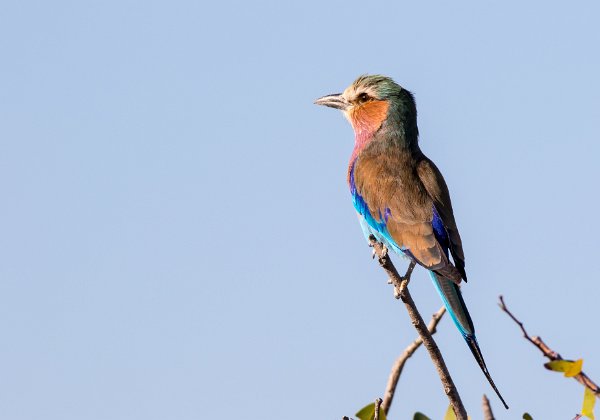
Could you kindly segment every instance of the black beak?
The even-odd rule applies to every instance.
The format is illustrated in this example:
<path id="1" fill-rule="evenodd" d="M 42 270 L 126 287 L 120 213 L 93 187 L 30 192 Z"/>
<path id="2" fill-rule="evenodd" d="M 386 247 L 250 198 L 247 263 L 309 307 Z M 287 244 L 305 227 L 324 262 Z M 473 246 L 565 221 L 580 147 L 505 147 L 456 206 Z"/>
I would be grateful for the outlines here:
<path id="1" fill-rule="evenodd" d="M 340 110 L 345 111 L 350 105 L 342 95 L 341 93 L 337 94 L 333 94 L 321 97 L 314 102 L 315 104 L 335 108 Z"/>

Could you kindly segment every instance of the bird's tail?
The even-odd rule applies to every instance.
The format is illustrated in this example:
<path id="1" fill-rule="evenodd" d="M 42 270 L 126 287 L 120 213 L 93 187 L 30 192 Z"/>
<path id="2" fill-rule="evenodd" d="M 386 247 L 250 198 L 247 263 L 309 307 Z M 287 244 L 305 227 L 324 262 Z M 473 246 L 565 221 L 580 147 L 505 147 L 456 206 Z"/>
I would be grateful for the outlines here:
<path id="1" fill-rule="evenodd" d="M 455 324 L 463 336 L 472 353 L 490 384 L 506 409 L 508 409 L 507 405 L 494 383 L 488 370 L 476 339 L 474 326 L 471 318 L 461 294 L 459 286 L 450 280 L 438 275 L 430 270 L 430 275 L 435 286 L 439 293 L 446 308 Z"/>

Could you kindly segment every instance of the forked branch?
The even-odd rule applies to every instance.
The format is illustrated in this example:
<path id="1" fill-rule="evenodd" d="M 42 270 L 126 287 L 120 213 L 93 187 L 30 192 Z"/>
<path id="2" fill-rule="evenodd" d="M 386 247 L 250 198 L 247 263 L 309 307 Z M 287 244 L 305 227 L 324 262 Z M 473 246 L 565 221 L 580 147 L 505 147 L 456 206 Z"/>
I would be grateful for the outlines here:
<path id="1" fill-rule="evenodd" d="M 564 360 L 561 355 L 553 350 L 547 345 L 543 341 L 539 336 L 530 337 L 525 329 L 523 323 L 514 316 L 508 309 L 504 301 L 503 296 L 499 296 L 500 303 L 499 304 L 500 308 L 519 326 L 525 339 L 526 339 L 539 349 L 543 354 L 546 357 L 551 361 Z M 577 375 L 573 377 L 576 380 L 589 389 L 600 399 L 600 387 L 595 383 L 582 371 Z"/>
<path id="2" fill-rule="evenodd" d="M 387 416 L 392 403 L 397 385 L 404 366 L 408 360 L 423 343 L 423 339 L 419 336 L 413 341 L 395 361 L 390 374 L 384 395 L 383 402 L 381 406 Z M 429 333 L 433 335 L 436 331 L 437 326 L 446 311 L 445 307 L 442 306 L 432 317 L 428 326 Z"/>
<path id="3" fill-rule="evenodd" d="M 388 276 L 395 289 L 396 294 L 404 303 L 407 309 L 409 316 L 432 360 L 442 383 L 445 392 L 452 406 L 458 420 L 467 420 L 467 414 L 456 387 L 449 373 L 442 356 L 426 325 L 417 308 L 407 287 L 407 281 L 399 275 L 396 269 L 388 255 L 384 246 L 371 236 L 370 241 L 379 260 L 379 263 Z"/>

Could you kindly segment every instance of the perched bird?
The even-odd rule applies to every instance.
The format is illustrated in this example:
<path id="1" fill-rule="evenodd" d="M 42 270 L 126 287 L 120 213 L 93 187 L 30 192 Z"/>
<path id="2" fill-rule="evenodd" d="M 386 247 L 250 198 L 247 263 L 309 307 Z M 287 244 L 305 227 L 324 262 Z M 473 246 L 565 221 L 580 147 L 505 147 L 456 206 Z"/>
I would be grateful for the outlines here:
<path id="1" fill-rule="evenodd" d="M 441 173 L 434 163 L 423 154 L 418 143 L 417 111 L 413 95 L 390 78 L 379 75 L 366 75 L 358 77 L 343 93 L 321 97 L 314 103 L 341 110 L 352 125 L 355 135 L 355 142 L 348 168 L 347 179 L 352 197 L 365 237 L 373 236 L 388 248 L 410 259 L 409 276 L 416 263 L 428 269 L 433 282 L 454 322 L 463 336 L 488 381 L 506 408 L 506 404 L 490 376 L 476 338 L 473 323 L 460 291 L 459 284 L 463 279 L 467 281 L 462 243 L 454 216 L 448 188 Z"/>

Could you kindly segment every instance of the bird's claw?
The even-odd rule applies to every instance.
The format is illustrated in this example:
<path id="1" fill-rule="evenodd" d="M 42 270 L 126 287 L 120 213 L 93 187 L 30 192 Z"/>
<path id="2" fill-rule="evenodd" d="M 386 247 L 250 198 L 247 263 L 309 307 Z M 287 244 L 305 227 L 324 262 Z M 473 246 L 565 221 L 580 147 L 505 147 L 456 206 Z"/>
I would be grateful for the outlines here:
<path id="1" fill-rule="evenodd" d="M 382 242 L 377 241 L 377 240 L 374 235 L 370 235 L 369 238 L 369 242 L 368 246 L 372 248 L 373 248 L 372 253 L 372 260 L 373 258 L 374 260 L 377 255 L 380 260 L 388 256 L 388 249 L 384 243 Z M 380 246 L 380 251 L 381 255 L 378 254 L 377 248 L 376 244 Z"/>
<path id="2" fill-rule="evenodd" d="M 380 258 L 385 258 L 388 254 L 388 249 L 385 244 L 381 243 L 382 247 L 381 256 Z"/>

